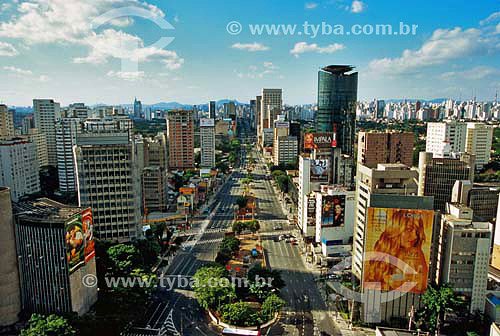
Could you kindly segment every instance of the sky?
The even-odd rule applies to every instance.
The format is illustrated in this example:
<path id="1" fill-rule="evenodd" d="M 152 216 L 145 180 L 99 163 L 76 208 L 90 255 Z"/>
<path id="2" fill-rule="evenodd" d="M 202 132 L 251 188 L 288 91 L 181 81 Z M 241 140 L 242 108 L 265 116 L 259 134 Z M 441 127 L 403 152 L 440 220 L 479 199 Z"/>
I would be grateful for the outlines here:
<path id="1" fill-rule="evenodd" d="M 485 1 L 453 0 L 430 1 L 320 0 L 229 0 L 198 1 L 184 0 L 1 0 L 0 5 L 0 101 L 6 105 L 30 106 L 33 98 L 52 98 L 66 105 L 74 102 L 116 104 L 132 103 L 135 96 L 145 104 L 175 101 L 190 104 L 198 104 L 225 98 L 246 102 L 258 95 L 262 88 L 283 88 L 284 104 L 315 104 L 317 97 L 317 72 L 323 66 L 334 64 L 351 64 L 359 71 L 358 100 L 401 98 L 439 98 L 493 100 L 500 86 L 500 0 Z M 281 26 L 274 26 L 281 34 L 252 33 L 252 27 L 263 25 L 296 25 L 294 33 L 284 34 Z M 377 25 L 390 25 L 398 35 L 375 34 Z M 410 33 L 400 29 L 401 24 L 410 28 Z M 309 25 L 306 33 L 304 22 Z"/>

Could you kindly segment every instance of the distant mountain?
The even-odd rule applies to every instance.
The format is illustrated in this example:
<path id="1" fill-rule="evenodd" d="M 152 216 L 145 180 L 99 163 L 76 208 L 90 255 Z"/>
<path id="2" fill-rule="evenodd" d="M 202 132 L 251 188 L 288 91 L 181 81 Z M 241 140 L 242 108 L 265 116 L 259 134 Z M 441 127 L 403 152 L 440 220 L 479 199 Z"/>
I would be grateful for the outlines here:
<path id="1" fill-rule="evenodd" d="M 159 102 L 161 103 L 157 103 L 150 105 L 145 105 L 143 106 L 149 107 L 153 109 L 163 109 L 167 110 L 178 109 L 191 109 L 193 105 L 179 103 L 177 102 Z"/>
<path id="2" fill-rule="evenodd" d="M 223 100 L 219 100 L 215 103 L 217 103 L 217 105 L 222 105 L 226 103 L 233 102 L 237 105 L 241 105 L 246 103 L 241 103 L 236 100 L 224 99 Z"/>
<path id="3" fill-rule="evenodd" d="M 437 98 L 429 100 L 412 98 L 408 98 L 404 99 L 386 99 L 385 102 L 390 102 L 394 103 L 407 102 L 416 103 L 414 102 L 419 101 L 423 103 L 428 103 L 439 104 L 444 102 L 448 100 L 450 98 Z"/>

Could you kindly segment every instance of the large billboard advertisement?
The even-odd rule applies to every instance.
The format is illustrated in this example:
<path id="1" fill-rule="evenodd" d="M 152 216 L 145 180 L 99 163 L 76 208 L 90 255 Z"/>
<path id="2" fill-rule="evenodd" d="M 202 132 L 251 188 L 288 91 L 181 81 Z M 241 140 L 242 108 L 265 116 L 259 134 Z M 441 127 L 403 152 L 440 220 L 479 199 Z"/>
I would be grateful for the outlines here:
<path id="1" fill-rule="evenodd" d="M 215 126 L 215 122 L 214 119 L 205 118 L 201 118 L 203 119 L 200 119 L 200 127 L 213 127 Z"/>
<path id="2" fill-rule="evenodd" d="M 324 132 L 322 133 L 309 133 L 305 134 L 304 139 L 304 148 L 307 149 L 330 148 L 333 148 L 337 146 L 336 137 L 336 132 Z"/>
<path id="3" fill-rule="evenodd" d="M 428 276 L 434 211 L 430 210 L 403 209 L 393 208 L 368 208 L 367 221 L 365 233 L 365 249 L 363 275 L 363 287 L 369 289 L 378 289 L 384 291 L 393 291 L 417 293 L 422 293 L 426 291 Z"/>
<path id="4" fill-rule="evenodd" d="M 66 228 L 66 242 L 67 258 L 69 269 L 70 274 L 72 273 L 80 267 L 85 264 L 85 246 L 83 229 L 82 224 L 82 217 L 79 213 L 66 223 L 65 230 Z"/>
<path id="5" fill-rule="evenodd" d="M 322 197 L 321 222 L 321 227 L 344 227 L 345 205 L 345 195 L 326 195 Z"/>
<path id="6" fill-rule="evenodd" d="M 87 209 L 82 212 L 82 227 L 85 241 L 85 245 L 84 254 L 85 263 L 88 263 L 95 255 L 95 244 L 93 232 L 93 218 L 91 209 Z"/>
<path id="7" fill-rule="evenodd" d="M 329 170 L 329 160 L 327 159 L 323 159 L 321 160 L 311 160 L 310 163 L 310 181 L 313 182 L 328 182 Z"/>
<path id="8" fill-rule="evenodd" d="M 307 220 L 308 226 L 315 226 L 316 222 L 316 198 L 314 194 L 312 194 L 307 197 Z"/>

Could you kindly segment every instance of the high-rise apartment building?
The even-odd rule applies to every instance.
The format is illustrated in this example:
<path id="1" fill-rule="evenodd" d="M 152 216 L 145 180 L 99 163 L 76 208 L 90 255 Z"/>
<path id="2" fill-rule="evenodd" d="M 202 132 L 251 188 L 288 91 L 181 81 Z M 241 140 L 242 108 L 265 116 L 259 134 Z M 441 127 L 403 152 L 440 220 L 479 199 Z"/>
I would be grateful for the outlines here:
<path id="1" fill-rule="evenodd" d="M 211 168 L 215 167 L 215 119 L 200 119 L 200 135 L 201 155 L 200 168 Z"/>
<path id="2" fill-rule="evenodd" d="M 274 128 L 274 123 L 277 119 L 277 116 L 281 114 L 282 106 L 283 105 L 282 98 L 282 89 L 275 89 L 263 88 L 261 98 L 261 120 L 262 128 Z"/>
<path id="3" fill-rule="evenodd" d="M 9 110 L 7 106 L 5 105 L 0 104 L 0 137 L 5 137 L 14 136 L 15 134 L 13 116 L 13 112 Z"/>
<path id="4" fill-rule="evenodd" d="M 12 201 L 17 202 L 22 196 L 40 192 L 39 167 L 37 159 L 36 145 L 25 138 L 19 137 L 11 137 L 0 141 L 0 186 L 5 186 L 10 188 Z"/>
<path id="5" fill-rule="evenodd" d="M 480 222 L 493 222 L 497 216 L 498 202 L 500 189 L 498 184 L 492 185 L 488 183 L 473 183 L 469 180 L 457 180 L 453 186 L 452 193 L 451 203 L 458 203 L 463 204 L 473 210 L 473 220 Z"/>
<path id="6" fill-rule="evenodd" d="M 477 311 L 484 312 L 487 289 L 490 248 L 492 236 L 492 224 L 487 222 L 473 222 L 473 210 L 460 203 L 448 203 L 447 214 L 442 216 L 441 229 L 439 240 L 438 267 L 436 275 L 436 282 L 447 283 L 453 283 L 455 291 L 463 295 L 468 299 L 469 310 L 472 314 Z"/>
<path id="7" fill-rule="evenodd" d="M 210 101 L 209 104 L 209 119 L 216 119 L 216 101 Z"/>
<path id="8" fill-rule="evenodd" d="M 75 192 L 77 189 L 75 167 L 75 163 L 73 155 L 73 148 L 76 144 L 76 140 L 77 134 L 83 132 L 83 125 L 81 119 L 77 118 L 61 118 L 55 123 L 56 132 L 57 148 L 59 187 L 60 191 L 65 192 Z"/>
<path id="9" fill-rule="evenodd" d="M 135 97 L 134 101 L 133 110 L 134 117 L 139 118 L 141 118 L 142 110 L 142 102 L 136 99 Z"/>
<path id="10" fill-rule="evenodd" d="M 51 99 L 33 99 L 33 105 L 35 121 L 35 125 L 38 130 L 46 135 L 48 158 L 49 165 L 56 167 L 57 165 L 57 156 L 56 133 L 55 126 L 56 120 L 61 118 L 61 111 L 60 104 Z"/>
<path id="11" fill-rule="evenodd" d="M 160 212 L 165 212 L 167 204 L 166 193 L 167 189 L 165 184 L 166 180 L 166 171 L 161 169 L 159 166 L 148 166 L 143 169 L 142 178 L 143 201 L 143 205 L 145 213 Z"/>
<path id="12" fill-rule="evenodd" d="M 48 155 L 46 135 L 35 128 L 30 128 L 25 136 L 29 139 L 29 141 L 35 144 L 38 163 L 40 168 L 48 165 Z"/>
<path id="13" fill-rule="evenodd" d="M 316 132 L 337 132 L 337 147 L 341 148 L 342 154 L 354 156 L 355 126 L 357 96 L 358 76 L 358 72 L 352 72 L 353 67 L 345 65 L 331 65 L 322 68 L 318 74 L 318 108 L 316 116 Z"/>
<path id="14" fill-rule="evenodd" d="M 15 241 L 15 235 L 12 206 L 9 188 L 4 187 L 0 187 L 0 279 L 0 309 L 0 327 L 11 325 L 18 321 L 18 315 L 21 310 L 21 298 L 16 248 Z"/>
<path id="15" fill-rule="evenodd" d="M 91 109 L 83 103 L 73 103 L 75 104 L 70 104 L 67 111 L 67 115 L 64 117 L 71 118 L 75 118 L 86 119 L 91 117 Z"/>
<path id="16" fill-rule="evenodd" d="M 28 134 L 30 129 L 35 127 L 34 119 L 32 115 L 28 115 L 23 118 L 21 124 L 21 134 L 26 135 L 24 134 Z"/>
<path id="17" fill-rule="evenodd" d="M 420 152 L 419 157 L 418 195 L 423 196 L 434 196 L 434 209 L 444 212 L 446 208 L 446 203 L 451 201 L 452 195 L 452 189 L 456 180 L 473 180 L 474 174 L 474 156 L 463 154 L 458 159 L 434 157 L 433 153 L 424 152 Z"/>
<path id="18" fill-rule="evenodd" d="M 176 111 L 169 111 L 167 118 L 167 137 L 169 145 L 169 169 L 183 169 L 192 168 L 194 165 L 194 125 L 192 111 L 174 110 Z"/>
<path id="19" fill-rule="evenodd" d="M 115 131 L 102 133 L 90 132 L 77 134 L 77 142 L 74 148 L 74 154 L 76 165 L 76 169 L 79 205 L 83 207 L 91 207 L 93 211 L 96 237 L 107 240 L 129 241 L 135 238 L 139 238 L 141 234 L 141 195 L 140 174 L 135 143 L 130 137 L 129 133 Z"/>
<path id="20" fill-rule="evenodd" d="M 475 156 L 476 166 L 477 169 L 480 169 L 489 162 L 491 154 L 492 141 L 493 135 L 493 126 L 482 123 L 467 123 L 467 134 L 466 139 L 465 150 L 467 153 Z"/>
<path id="21" fill-rule="evenodd" d="M 293 136 L 279 136 L 275 138 L 273 146 L 273 161 L 274 165 L 285 164 L 289 162 L 296 162 L 298 155 L 298 142 L 297 137 Z"/>
<path id="22" fill-rule="evenodd" d="M 72 207 L 44 198 L 30 202 L 15 203 L 16 231 L 16 240 L 22 298 L 22 307 L 24 312 L 44 314 L 59 314 L 75 312 L 79 315 L 85 314 L 97 300 L 97 286 L 85 286 L 84 277 L 96 277 L 96 269 L 92 215 L 91 208 Z"/>
<path id="23" fill-rule="evenodd" d="M 458 121 L 447 120 L 442 122 L 431 122 L 427 123 L 426 148 L 426 152 L 434 153 L 434 157 L 445 157 L 450 155 L 450 153 L 460 153 L 465 152 L 466 137 L 467 133 L 467 127 L 466 123 Z"/>
<path id="24" fill-rule="evenodd" d="M 409 132 L 404 133 L 374 132 L 358 132 L 358 163 L 371 168 L 375 167 L 380 163 L 401 163 L 411 167 L 413 164 L 413 156 L 414 134 Z"/>
<path id="25" fill-rule="evenodd" d="M 145 146 L 144 153 L 144 166 L 160 167 L 163 171 L 167 169 L 168 163 L 167 140 L 165 135 L 162 131 L 153 138 L 148 138 L 144 139 Z"/>

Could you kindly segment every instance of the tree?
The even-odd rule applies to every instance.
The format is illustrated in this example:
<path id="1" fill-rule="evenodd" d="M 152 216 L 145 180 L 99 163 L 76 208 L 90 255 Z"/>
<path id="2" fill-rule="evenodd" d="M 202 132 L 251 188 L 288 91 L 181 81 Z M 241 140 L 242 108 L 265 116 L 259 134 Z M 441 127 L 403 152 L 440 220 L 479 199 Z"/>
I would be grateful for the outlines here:
<path id="1" fill-rule="evenodd" d="M 237 197 L 236 202 L 236 203 L 240 209 L 244 208 L 246 207 L 248 202 L 248 198 L 240 195 L 240 196 Z"/>
<path id="2" fill-rule="evenodd" d="M 258 221 L 256 220 L 251 220 L 253 221 L 248 221 L 246 224 L 248 230 L 255 234 L 260 229 L 260 225 Z"/>
<path id="3" fill-rule="evenodd" d="M 228 271 L 223 266 L 210 266 L 201 268 L 196 272 L 193 278 L 193 288 L 198 302 L 204 309 L 218 309 L 224 304 L 232 302 L 236 296 L 234 285 L 231 284 Z"/>
<path id="4" fill-rule="evenodd" d="M 139 266 L 139 252 L 135 246 L 127 244 L 119 244 L 112 246 L 108 249 L 107 253 L 112 263 L 112 266 L 115 272 L 119 275 L 129 275 L 133 270 Z"/>
<path id="5" fill-rule="evenodd" d="M 158 257 L 161 252 L 161 247 L 160 243 L 156 240 L 141 239 L 137 240 L 133 243 L 137 250 L 142 262 L 142 268 L 149 268 L 155 264 L 158 260 Z"/>
<path id="6" fill-rule="evenodd" d="M 275 314 L 279 312 L 284 307 L 285 303 L 285 301 L 275 294 L 271 294 L 267 297 L 262 305 L 262 314 L 265 320 L 269 320 L 273 318 Z"/>
<path id="7" fill-rule="evenodd" d="M 221 250 L 226 249 L 233 253 L 238 251 L 240 246 L 240 240 L 233 236 L 227 236 L 225 237 L 224 237 L 221 243 L 220 248 Z"/>
<path id="8" fill-rule="evenodd" d="M 275 179 L 279 176 L 286 175 L 285 172 L 284 172 L 281 170 L 274 170 L 271 174 L 273 179 L 277 180 Z"/>
<path id="9" fill-rule="evenodd" d="M 252 283 L 256 283 L 256 277 L 263 278 L 267 280 L 272 278 L 271 283 L 272 288 L 279 290 L 285 286 L 285 283 L 281 276 L 281 272 L 277 270 L 271 270 L 263 267 L 258 264 L 249 270 L 247 276 L 248 280 Z"/>
<path id="10" fill-rule="evenodd" d="M 232 231 L 237 234 L 239 234 L 243 231 L 244 231 L 246 227 L 244 223 L 240 221 L 237 221 L 233 223 L 232 227 Z"/>
<path id="11" fill-rule="evenodd" d="M 432 285 L 428 287 L 422 298 L 423 307 L 417 312 L 418 319 L 420 323 L 432 332 L 436 331 L 439 336 L 440 327 L 446 313 L 448 313 L 458 309 L 464 304 L 464 300 L 453 291 L 453 287 L 449 284 L 436 285 Z"/>
<path id="12" fill-rule="evenodd" d="M 235 303 L 227 304 L 223 306 L 221 310 L 222 316 L 223 321 L 234 325 L 241 326 L 255 326 L 261 324 L 262 320 L 261 316 L 258 311 L 252 308 L 249 303 L 245 302 L 237 302 Z"/>
<path id="13" fill-rule="evenodd" d="M 21 336 L 67 336 L 76 335 L 75 329 L 69 324 L 67 320 L 59 316 L 55 315 L 44 316 L 37 314 L 33 314 L 30 319 L 28 328 L 21 331 Z"/>

